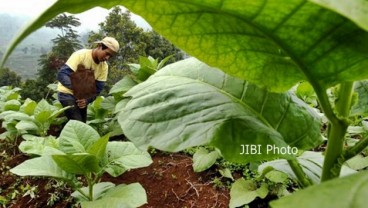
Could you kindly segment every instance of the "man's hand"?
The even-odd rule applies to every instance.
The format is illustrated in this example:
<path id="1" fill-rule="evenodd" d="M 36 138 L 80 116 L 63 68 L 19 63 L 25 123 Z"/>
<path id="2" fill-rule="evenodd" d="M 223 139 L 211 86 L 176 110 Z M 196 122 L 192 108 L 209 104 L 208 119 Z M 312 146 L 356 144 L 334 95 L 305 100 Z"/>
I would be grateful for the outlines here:
<path id="1" fill-rule="evenodd" d="M 85 99 L 78 99 L 80 100 L 76 100 L 77 106 L 82 109 L 86 107 L 87 105 L 87 100 Z"/>

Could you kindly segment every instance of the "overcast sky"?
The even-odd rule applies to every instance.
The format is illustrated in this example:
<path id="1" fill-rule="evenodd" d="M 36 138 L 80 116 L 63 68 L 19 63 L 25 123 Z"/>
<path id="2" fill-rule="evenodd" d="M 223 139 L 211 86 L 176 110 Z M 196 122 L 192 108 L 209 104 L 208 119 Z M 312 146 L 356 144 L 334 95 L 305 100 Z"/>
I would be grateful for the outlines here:
<path id="1" fill-rule="evenodd" d="M 0 13 L 5 13 L 13 15 L 23 15 L 32 17 L 36 17 L 53 4 L 57 0 L 0 0 Z M 75 16 L 75 17 L 79 18 L 82 25 L 81 24 L 80 30 L 94 30 L 98 28 L 98 24 L 104 21 L 105 17 L 108 15 L 109 11 L 100 7 L 97 7 Z M 150 28 L 149 24 L 140 17 L 136 15 L 132 15 L 132 19 L 135 21 L 138 26 L 145 28 Z"/>

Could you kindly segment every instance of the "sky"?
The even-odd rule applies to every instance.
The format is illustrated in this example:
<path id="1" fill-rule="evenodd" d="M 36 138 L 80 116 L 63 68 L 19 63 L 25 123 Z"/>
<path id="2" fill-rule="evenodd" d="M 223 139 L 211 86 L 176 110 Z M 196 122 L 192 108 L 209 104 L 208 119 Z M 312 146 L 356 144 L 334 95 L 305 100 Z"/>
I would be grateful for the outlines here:
<path id="1" fill-rule="evenodd" d="M 57 0 L 0 0 L 0 13 L 6 13 L 12 15 L 20 15 L 29 16 L 30 20 L 36 17 L 53 4 Z M 75 17 L 79 18 L 81 23 L 80 31 L 87 30 L 96 30 L 99 23 L 104 21 L 105 17 L 108 15 L 109 11 L 106 9 L 99 7 L 97 7 L 80 14 L 75 15 Z M 139 16 L 133 14 L 132 18 L 136 23 L 137 25 L 146 29 L 151 27 L 144 19 Z"/>

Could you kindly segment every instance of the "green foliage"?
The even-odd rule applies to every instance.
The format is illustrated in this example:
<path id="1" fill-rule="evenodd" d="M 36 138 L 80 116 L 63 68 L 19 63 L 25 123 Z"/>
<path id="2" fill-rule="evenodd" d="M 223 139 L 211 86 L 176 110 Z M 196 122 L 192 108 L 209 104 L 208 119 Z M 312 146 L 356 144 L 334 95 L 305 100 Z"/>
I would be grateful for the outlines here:
<path id="1" fill-rule="evenodd" d="M 132 79 L 138 83 L 142 82 L 146 80 L 157 71 L 161 69 L 165 64 L 172 56 L 172 55 L 165 57 L 162 61 L 158 62 L 160 60 L 156 59 L 155 59 L 150 56 L 146 57 L 140 56 L 139 59 L 139 64 L 128 64 L 131 72 L 132 73 L 131 75 Z"/>
<path id="2" fill-rule="evenodd" d="M 120 126 L 117 121 L 117 119 L 115 113 L 115 106 L 116 102 L 114 98 L 111 96 L 105 98 L 100 96 L 98 96 L 91 105 L 88 106 L 87 113 L 87 124 L 88 124 L 94 128 L 101 134 L 105 134 L 110 133 L 111 136 L 114 136 L 123 134 L 123 133 Z"/>
<path id="3" fill-rule="evenodd" d="M 52 124 L 59 124 L 60 120 L 59 115 L 69 108 L 69 107 L 62 108 L 49 104 L 46 100 L 42 100 L 38 103 L 29 99 L 28 99 L 17 109 L 9 109 L 1 113 L 0 117 L 7 126 L 8 133 L 14 132 L 13 128 L 15 128 L 18 134 L 25 134 L 29 133 L 41 136 L 46 136 L 47 132 Z"/>
<path id="4" fill-rule="evenodd" d="M 109 94 L 113 95 L 113 96 L 116 101 L 120 101 L 124 99 L 124 93 L 126 92 L 134 86 L 138 84 L 131 76 L 124 76 L 121 80 L 114 84 L 109 92 Z"/>
<path id="5" fill-rule="evenodd" d="M 20 105 L 21 105 L 20 101 L 21 97 L 19 93 L 19 91 L 22 89 L 18 88 L 13 88 L 9 86 L 4 86 L 0 87 L 0 115 L 8 111 L 17 110 L 21 109 Z M 7 130 L 0 135 L 1 139 L 15 140 L 19 132 L 18 131 L 15 127 L 16 123 L 15 121 L 7 121 L 3 119 L 0 118 L 2 121 L 2 128 L 6 129 Z"/>
<path id="6" fill-rule="evenodd" d="M 42 155 L 47 153 L 56 152 L 60 152 L 58 151 L 59 145 L 59 140 L 56 140 L 54 136 L 48 136 L 40 137 L 32 135 L 22 135 L 22 136 L 24 140 L 19 145 L 19 150 L 22 152 L 26 154 L 33 155 Z"/>
<path id="7" fill-rule="evenodd" d="M 30 159 L 11 169 L 12 173 L 22 176 L 46 176 L 65 181 L 76 191 L 73 195 L 81 202 L 82 207 L 90 207 L 104 204 L 110 207 L 120 207 L 121 204 L 126 204 L 130 207 L 138 207 L 147 202 L 145 191 L 140 184 L 121 185 L 117 186 L 111 183 L 99 182 L 104 172 L 106 172 L 115 177 L 133 168 L 138 168 L 147 166 L 153 162 L 148 153 L 137 149 L 131 142 L 108 142 L 109 135 L 100 136 L 93 128 L 82 122 L 70 120 L 63 129 L 57 141 L 51 143 L 59 143 L 55 147 L 53 151 L 38 151 L 40 148 L 40 144 L 33 146 L 29 145 L 30 151 L 41 153 L 40 157 Z M 88 187 L 82 187 L 81 182 L 77 179 L 81 177 L 87 182 Z M 45 147 L 40 149 L 46 150 L 51 145 L 44 143 Z M 95 201 L 92 204 L 86 201 Z M 39 141 L 33 140 L 34 144 Z M 48 138 L 51 140 L 56 139 Z"/>
<path id="8" fill-rule="evenodd" d="M 14 88 L 10 86 L 4 86 L 0 87 L 0 113 L 4 111 L 11 110 L 17 110 L 19 109 L 21 96 L 20 96 L 19 92 L 21 89 L 17 87 Z"/>
<path id="9" fill-rule="evenodd" d="M 56 54 L 54 55 L 60 59 L 65 59 L 69 57 L 72 53 L 78 49 L 81 49 L 82 47 L 79 40 L 78 41 L 79 36 L 75 30 L 73 30 L 73 27 L 77 27 L 81 25 L 78 18 L 77 18 L 73 16 L 69 16 L 65 14 L 61 14 L 45 24 L 46 27 L 55 28 L 60 29 L 61 33 L 55 38 L 52 41 L 54 45 L 52 48 L 52 52 Z"/>

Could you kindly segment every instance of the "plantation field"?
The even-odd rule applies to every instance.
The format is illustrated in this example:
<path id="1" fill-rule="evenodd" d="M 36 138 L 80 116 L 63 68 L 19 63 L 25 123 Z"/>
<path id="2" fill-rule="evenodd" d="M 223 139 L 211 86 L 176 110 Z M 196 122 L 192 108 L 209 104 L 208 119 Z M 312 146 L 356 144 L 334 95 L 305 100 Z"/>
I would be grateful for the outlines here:
<path id="1" fill-rule="evenodd" d="M 175 207 L 201 207 L 211 208 L 216 207 L 223 208 L 228 207 L 229 199 L 229 189 L 225 187 L 226 179 L 222 179 L 222 181 L 215 183 L 213 179 L 222 177 L 215 170 L 216 168 L 200 173 L 194 173 L 192 166 L 192 159 L 189 155 L 182 153 L 169 153 L 157 152 L 152 155 L 153 163 L 148 167 L 130 171 L 119 177 L 113 177 L 106 175 L 102 176 L 102 181 L 110 181 L 116 184 L 128 184 L 138 182 L 143 186 L 147 193 L 148 203 L 142 206 L 142 208 Z M 36 208 L 51 207 L 58 208 L 77 207 L 77 204 L 70 195 L 73 191 L 64 185 L 58 184 L 55 180 L 39 177 L 25 177 L 19 178 L 9 172 L 9 168 L 14 167 L 30 158 L 19 151 L 17 145 L 7 143 L 0 139 L 1 164 L 0 177 L 0 202 L 6 198 L 12 200 L 7 202 L 7 208 L 16 208 L 21 207 Z M 256 201 L 252 203 L 258 205 L 254 207 L 266 207 L 266 202 L 261 206 L 262 202 Z M 52 134 L 56 134 L 61 133 L 53 130 Z M 124 139 L 123 138 L 115 137 L 114 140 Z M 19 138 L 18 142 L 23 139 Z"/>
<path id="2" fill-rule="evenodd" d="M 19 97 L 19 88 L 0 87 L 0 119 L 3 127 L 1 136 L 2 178 L 0 203 L 4 206 L 27 207 L 40 196 L 42 201 L 35 206 L 63 206 L 87 208 L 156 207 L 221 207 L 324 208 L 367 208 L 368 187 L 368 17 L 366 0 L 274 0 L 270 1 L 190 0 L 143 1 L 128 0 L 119 2 L 130 11 L 140 15 L 160 34 L 188 54 L 189 58 L 165 65 L 170 55 L 160 61 L 150 56 L 139 58 L 139 63 L 128 64 L 130 72 L 112 86 L 107 96 L 99 96 L 88 105 L 87 122 L 68 120 L 62 114 L 70 107 L 62 107 L 55 99 L 36 101 Z M 64 12 L 81 12 L 96 6 L 109 8 L 118 2 L 112 0 L 84 3 L 79 3 L 72 0 L 58 0 L 23 32 L 23 37 L 38 29 L 53 17 Z M 4 56 L 11 54 L 11 49 Z"/>

